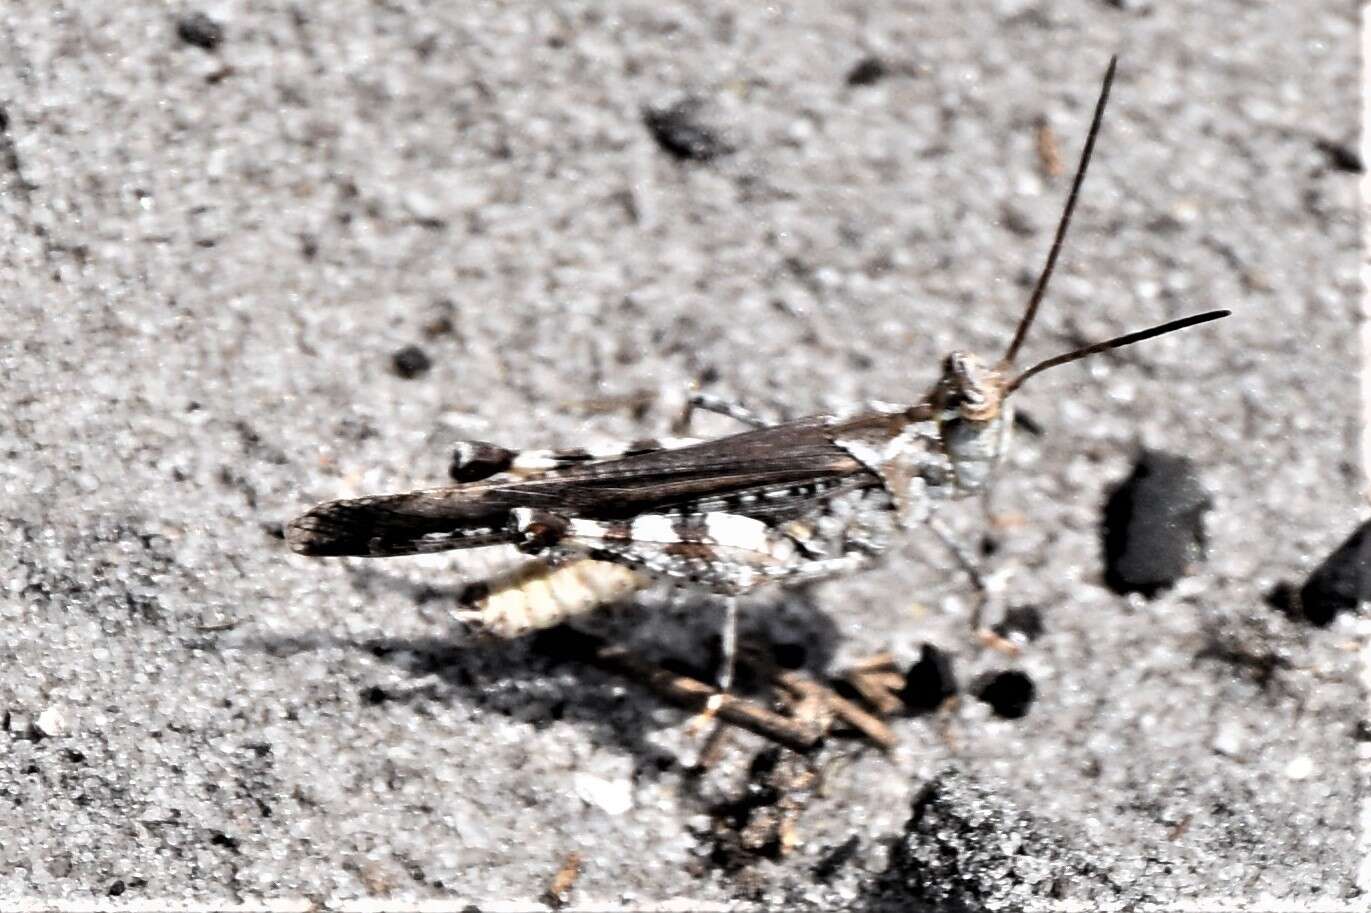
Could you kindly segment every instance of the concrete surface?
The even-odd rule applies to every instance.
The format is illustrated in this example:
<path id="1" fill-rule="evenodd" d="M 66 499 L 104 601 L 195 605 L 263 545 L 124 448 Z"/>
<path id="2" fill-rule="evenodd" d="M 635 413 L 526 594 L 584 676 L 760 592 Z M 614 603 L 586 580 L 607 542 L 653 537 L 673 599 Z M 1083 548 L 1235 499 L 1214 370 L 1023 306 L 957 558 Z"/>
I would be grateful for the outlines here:
<path id="1" fill-rule="evenodd" d="M 585 857 L 577 904 L 873 905 L 900 886 L 881 874 L 919 786 L 948 765 L 1090 854 L 1100 876 L 1174 909 L 1265 897 L 1269 906 L 1365 904 L 1357 823 L 1367 778 L 1365 708 L 1356 676 L 1368 626 L 1351 617 L 1317 630 L 1273 612 L 1263 597 L 1275 583 L 1303 576 L 1367 515 L 1357 460 L 1358 176 L 1338 167 L 1337 147 L 1356 149 L 1357 19 L 1351 3 L 1113 3 L 825 4 L 205 2 L 224 39 L 210 51 L 177 37 L 178 4 L 67 4 L 14 0 L 0 12 L 2 383 L 0 493 L 0 905 L 365 899 L 535 902 L 570 850 Z M 529 446 L 582 445 L 659 433 L 692 378 L 771 412 L 921 396 L 947 349 L 1002 350 L 1045 252 L 1068 178 L 1046 176 L 1036 146 L 1042 118 L 1073 163 L 1106 61 L 1117 50 L 1121 73 L 1078 218 L 1027 357 L 1211 307 L 1232 307 L 1234 318 L 1041 376 L 1019 398 L 1047 434 L 1022 439 L 996 495 L 996 511 L 1023 518 L 998 535 L 1013 601 L 1042 606 L 1048 631 L 1017 661 L 979 651 L 963 631 L 970 591 L 931 537 L 916 537 L 881 570 L 802 594 L 767 594 L 747 604 L 748 632 L 805 641 L 816 669 L 888 647 L 907 664 L 927 640 L 953 653 L 962 680 L 1012 663 L 1032 675 L 1039 697 L 1024 720 L 999 720 L 973 700 L 948 717 L 903 721 L 892 758 L 835 745 L 824 790 L 798 820 L 798 850 L 730 874 L 709 864 L 708 807 L 735 792 L 757 741 L 742 737 L 706 779 L 685 776 L 697 745 L 680 714 L 602 673 L 539 660 L 522 644 L 475 650 L 453 633 L 445 594 L 474 572 L 469 559 L 314 562 L 287 554 L 279 525 L 317 499 L 442 484 L 450 444 L 465 437 Z M 1101 585 L 1098 520 L 1105 496 L 1142 444 L 1192 456 L 1213 496 L 1207 562 L 1179 587 L 1152 600 L 1116 597 Z M 597 627 L 660 655 L 706 664 L 717 612 L 709 603 L 652 592 Z M 708 163 L 674 161 L 647 134 L 642 111 L 691 96 L 732 151 Z M 408 381 L 391 370 L 392 353 L 421 344 L 434 368 Z M 882 79 L 848 86 L 851 69 L 870 56 L 888 64 Z M 855 836 L 857 850 L 821 882 L 813 867 Z M 971 507 L 952 517 L 969 534 L 981 520 Z"/>

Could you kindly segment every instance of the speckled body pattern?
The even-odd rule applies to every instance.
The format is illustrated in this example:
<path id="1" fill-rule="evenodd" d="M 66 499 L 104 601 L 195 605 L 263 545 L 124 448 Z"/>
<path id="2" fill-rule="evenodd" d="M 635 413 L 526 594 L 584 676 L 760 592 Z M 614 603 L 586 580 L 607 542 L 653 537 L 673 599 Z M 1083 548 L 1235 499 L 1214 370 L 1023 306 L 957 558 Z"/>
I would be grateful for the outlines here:
<path id="1" fill-rule="evenodd" d="M 648 578 L 733 597 L 768 584 L 806 584 L 860 570 L 878 559 L 898 532 L 925 521 L 937 500 L 971 494 L 979 487 L 961 481 L 982 473 L 959 471 L 961 449 L 947 450 L 929 405 L 870 406 L 851 417 L 817 416 L 705 442 L 688 439 L 637 442 L 618 449 L 517 452 L 479 441 L 459 444 L 452 475 L 469 480 L 451 488 L 333 502 L 319 506 L 292 523 L 287 535 L 293 547 L 306 554 L 384 556 L 511 543 L 546 562 L 546 570 L 526 569 L 480 587 L 462 618 L 487 632 L 508 637 L 556 624 L 621 597 Z M 997 454 L 1004 441 L 1000 415 L 978 424 L 966 454 L 978 461 Z M 946 428 L 963 427 L 963 419 L 948 415 Z"/>
<path id="2" fill-rule="evenodd" d="M 805 584 L 853 572 L 870 564 L 888 547 L 894 527 L 909 528 L 929 520 L 935 501 L 984 493 L 1007 448 L 1014 415 L 1007 399 L 1026 379 L 1048 368 L 1228 315 L 1226 310 L 1207 312 L 1066 352 L 1018 373 L 1013 367 L 1053 273 L 1091 157 L 1118 64 L 1114 57 L 1106 71 L 1084 149 L 1047 258 L 1006 354 L 992 363 L 958 350 L 944 358 L 940 378 L 924 399 L 913 405 L 872 404 L 850 416 L 820 415 L 766 427 L 748 408 L 709 396 L 691 396 L 683 421 L 696 406 L 730 416 L 755 430 L 711 441 L 641 441 L 613 451 L 572 450 L 519 453 L 484 441 L 459 444 L 450 473 L 458 487 L 324 503 L 291 522 L 285 537 L 295 552 L 316 556 L 387 556 L 506 544 L 559 561 L 590 558 L 731 598 L 770 583 Z M 983 596 L 987 587 L 965 550 L 934 527 Z M 538 611 L 525 614 L 556 622 L 556 612 Z"/>

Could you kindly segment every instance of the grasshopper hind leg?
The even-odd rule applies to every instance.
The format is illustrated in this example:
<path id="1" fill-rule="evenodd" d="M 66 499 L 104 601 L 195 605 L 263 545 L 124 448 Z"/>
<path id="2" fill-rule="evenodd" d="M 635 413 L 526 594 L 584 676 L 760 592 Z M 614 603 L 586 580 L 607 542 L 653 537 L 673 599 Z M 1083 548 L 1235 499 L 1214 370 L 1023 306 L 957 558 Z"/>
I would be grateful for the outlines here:
<path id="1" fill-rule="evenodd" d="M 677 433 L 685 433 L 690 428 L 696 409 L 729 417 L 740 423 L 752 428 L 763 428 L 773 424 L 761 418 L 744 404 L 693 389 L 688 395 L 684 407 L 672 426 Z"/>

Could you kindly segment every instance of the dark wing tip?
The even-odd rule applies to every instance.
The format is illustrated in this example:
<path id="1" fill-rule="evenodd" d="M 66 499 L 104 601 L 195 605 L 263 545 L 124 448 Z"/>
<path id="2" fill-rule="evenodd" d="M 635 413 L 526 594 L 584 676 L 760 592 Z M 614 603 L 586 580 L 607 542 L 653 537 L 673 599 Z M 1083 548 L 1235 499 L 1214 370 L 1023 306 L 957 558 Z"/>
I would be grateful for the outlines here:
<path id="1" fill-rule="evenodd" d="M 297 554 L 314 557 L 366 555 L 371 554 L 369 525 L 356 518 L 349 522 L 346 515 L 353 512 L 345 502 L 332 502 L 316 507 L 291 521 L 285 531 L 286 544 Z"/>
<path id="2" fill-rule="evenodd" d="M 435 510 L 423 492 L 334 501 L 321 504 L 290 522 L 285 531 L 286 542 L 294 553 L 312 557 L 387 557 L 422 554 L 503 543 L 512 540 L 502 511 L 465 516 L 453 511 Z"/>

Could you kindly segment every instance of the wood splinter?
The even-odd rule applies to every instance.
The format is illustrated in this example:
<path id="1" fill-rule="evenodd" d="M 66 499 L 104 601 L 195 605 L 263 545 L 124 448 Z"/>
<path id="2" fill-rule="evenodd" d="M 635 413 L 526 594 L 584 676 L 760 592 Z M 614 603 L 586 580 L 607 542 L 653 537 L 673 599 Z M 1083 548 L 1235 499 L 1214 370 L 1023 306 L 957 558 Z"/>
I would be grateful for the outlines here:
<path id="1" fill-rule="evenodd" d="M 557 629 L 556 643 L 544 645 L 544 651 L 579 659 L 635 682 L 675 705 L 698 712 L 708 709 L 719 719 L 802 753 L 812 750 L 824 736 L 826 728 L 809 721 L 794 719 L 768 709 L 757 703 L 720 690 L 711 685 L 653 664 L 620 645 L 614 645 L 592 635 L 569 629 Z"/>
<path id="2" fill-rule="evenodd" d="M 747 655 L 748 664 L 755 666 L 770 679 L 801 701 L 815 701 L 827 707 L 831 714 L 851 726 L 884 750 L 889 750 L 898 742 L 898 738 L 882 721 L 853 702 L 841 696 L 824 683 L 800 671 L 780 668 L 756 650 L 748 650 Z"/>

